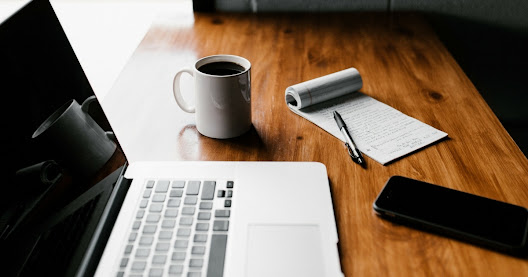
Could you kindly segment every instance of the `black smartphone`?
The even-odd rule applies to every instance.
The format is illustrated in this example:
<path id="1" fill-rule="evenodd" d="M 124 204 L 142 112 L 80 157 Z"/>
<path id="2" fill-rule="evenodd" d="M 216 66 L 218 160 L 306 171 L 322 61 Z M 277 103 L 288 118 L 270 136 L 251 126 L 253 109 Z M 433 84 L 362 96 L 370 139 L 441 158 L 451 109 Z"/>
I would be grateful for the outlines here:
<path id="1" fill-rule="evenodd" d="M 424 182 L 400 176 L 391 176 L 373 204 L 374 211 L 383 218 L 403 224 L 463 240 L 516 256 L 526 256 L 526 251 L 528 220 L 528 210 L 523 207 L 510 204 Z"/>

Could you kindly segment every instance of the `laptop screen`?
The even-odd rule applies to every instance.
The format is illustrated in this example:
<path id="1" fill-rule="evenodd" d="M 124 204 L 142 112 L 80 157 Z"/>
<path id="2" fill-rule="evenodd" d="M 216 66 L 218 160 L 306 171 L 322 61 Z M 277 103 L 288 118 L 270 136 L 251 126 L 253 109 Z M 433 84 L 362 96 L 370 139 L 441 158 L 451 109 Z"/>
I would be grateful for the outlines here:
<path id="1" fill-rule="evenodd" d="M 51 228 L 61 224 L 67 226 L 62 221 L 91 202 L 90 213 L 81 219 L 86 223 L 79 232 L 73 236 L 79 245 L 87 248 L 91 235 L 84 232 L 93 231 L 98 221 L 97 217 L 93 218 L 94 211 L 100 216 L 110 196 L 117 176 L 88 195 L 85 192 L 91 188 L 85 184 L 94 183 L 93 170 L 88 174 L 81 173 L 70 157 L 85 150 L 80 149 L 58 150 L 57 145 L 49 145 L 50 137 L 61 144 L 64 137 L 81 141 L 76 145 L 94 146 L 98 149 L 107 148 L 108 154 L 100 159 L 102 164 L 117 152 L 121 153 L 120 167 L 126 160 L 110 136 L 102 139 L 105 143 L 97 142 L 111 128 L 97 100 L 86 106 L 86 111 L 80 109 L 76 113 L 82 117 L 83 126 L 77 131 L 70 124 L 76 125 L 79 119 L 68 120 L 61 129 L 46 138 L 53 126 L 63 122 L 64 115 L 55 111 L 71 106 L 74 99 L 79 105 L 95 95 L 57 18 L 52 7 L 48 1 L 35 0 L 27 4 L 10 17 L 0 24 L 0 88 L 3 106 L 0 110 L 4 131 L 1 137 L 2 171 L 4 182 L 0 196 L 0 248 L 4 251 L 16 249 L 11 255 L 8 271 L 14 275 L 29 275 L 46 272 L 54 276 L 68 274 L 65 264 L 73 264 L 72 259 L 78 256 L 76 263 L 80 263 L 82 249 L 67 248 L 61 255 L 58 250 L 44 249 L 41 253 L 57 253 L 63 259 L 55 258 L 56 262 L 65 263 L 55 271 L 51 266 L 42 271 L 43 265 L 27 269 L 32 262 L 37 243 L 52 234 Z M 97 131 L 97 135 L 86 134 L 82 128 Z M 43 247 L 52 246 L 56 242 L 50 241 Z M 51 265 L 52 260 L 44 260 L 41 255 L 40 259 Z M 67 233 L 78 232 L 68 228 Z M 91 117 L 93 121 L 88 121 L 83 117 Z M 87 140 L 91 135 L 99 138 Z M 91 156 L 84 159 L 94 160 Z"/>
<path id="2" fill-rule="evenodd" d="M 9 136 L 2 136 L 2 145 L 2 156 L 7 157 L 10 162 L 8 168 L 1 169 L 11 171 L 46 158 L 41 150 L 33 144 L 31 136 L 38 126 L 54 111 L 67 101 L 73 98 L 80 102 L 94 94 L 72 49 L 51 7 L 47 1 L 33 1 L 0 25 L 0 74 L 3 103 L 4 107 L 0 111 Z"/>

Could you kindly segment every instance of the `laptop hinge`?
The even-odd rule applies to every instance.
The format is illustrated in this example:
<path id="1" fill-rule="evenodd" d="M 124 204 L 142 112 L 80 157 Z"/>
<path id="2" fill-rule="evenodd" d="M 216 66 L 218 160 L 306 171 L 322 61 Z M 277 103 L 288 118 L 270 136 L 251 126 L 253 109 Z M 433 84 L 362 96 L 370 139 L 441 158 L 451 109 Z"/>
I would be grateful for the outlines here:
<path id="1" fill-rule="evenodd" d="M 128 165 L 124 165 L 121 170 L 120 174 L 115 187 L 103 212 L 100 220 L 96 228 L 83 258 L 75 276 L 93 276 L 93 275 L 101 257 L 110 234 L 114 225 L 127 192 L 132 182 L 132 179 L 128 179 L 124 177 L 124 173 Z"/>

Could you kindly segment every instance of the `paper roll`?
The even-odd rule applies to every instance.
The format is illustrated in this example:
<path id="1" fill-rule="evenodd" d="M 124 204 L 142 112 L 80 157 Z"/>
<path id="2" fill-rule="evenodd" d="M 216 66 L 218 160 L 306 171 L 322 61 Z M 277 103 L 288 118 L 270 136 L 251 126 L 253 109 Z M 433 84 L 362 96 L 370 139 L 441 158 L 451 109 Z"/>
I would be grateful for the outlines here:
<path id="1" fill-rule="evenodd" d="M 300 109 L 338 97 L 347 94 L 352 93 L 362 88 L 363 82 L 358 70 L 354 68 L 350 68 L 341 71 L 317 78 L 291 86 L 286 89 L 285 98 L 287 104 L 295 108 Z"/>

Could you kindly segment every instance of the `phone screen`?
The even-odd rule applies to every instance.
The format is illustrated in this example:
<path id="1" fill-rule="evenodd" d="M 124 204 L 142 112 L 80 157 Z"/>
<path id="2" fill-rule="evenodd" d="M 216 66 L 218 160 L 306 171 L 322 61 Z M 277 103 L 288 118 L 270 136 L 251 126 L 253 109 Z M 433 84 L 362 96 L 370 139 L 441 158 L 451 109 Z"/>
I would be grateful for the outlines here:
<path id="1" fill-rule="evenodd" d="M 528 213 L 526 208 L 486 198 L 459 191 L 399 176 L 392 176 L 374 203 L 374 209 L 379 213 L 387 217 L 392 217 L 418 223 L 441 231 L 450 233 L 490 245 L 506 249 L 523 247 L 525 243 L 528 220 Z"/>

